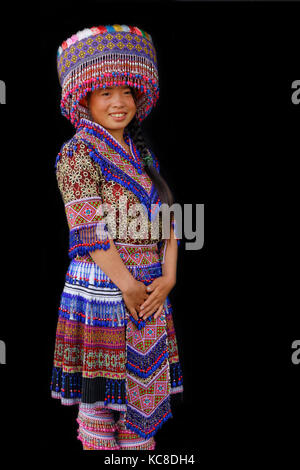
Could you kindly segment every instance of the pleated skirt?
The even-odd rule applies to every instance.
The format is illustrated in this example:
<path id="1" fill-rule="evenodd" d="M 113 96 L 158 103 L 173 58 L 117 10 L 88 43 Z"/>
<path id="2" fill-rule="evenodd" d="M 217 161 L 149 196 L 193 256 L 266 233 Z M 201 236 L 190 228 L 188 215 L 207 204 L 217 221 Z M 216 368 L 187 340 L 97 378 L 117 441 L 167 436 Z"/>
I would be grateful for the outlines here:
<path id="1" fill-rule="evenodd" d="M 72 260 L 68 268 L 58 310 L 58 316 L 51 383 L 50 388 L 52 397 L 60 400 L 63 405 L 84 404 L 85 408 L 105 407 L 118 411 L 125 412 L 125 426 L 147 440 L 151 438 L 163 424 L 167 420 L 172 417 L 170 395 L 183 393 L 183 379 L 173 318 L 173 310 L 168 296 L 165 301 L 162 313 L 156 320 L 153 314 L 145 320 L 135 320 L 127 309 L 120 290 L 92 259 L 89 254 Z M 129 245 L 114 242 L 123 261 L 135 279 L 148 285 L 156 278 L 162 276 L 162 266 L 159 260 L 157 244 L 139 245 Z"/>

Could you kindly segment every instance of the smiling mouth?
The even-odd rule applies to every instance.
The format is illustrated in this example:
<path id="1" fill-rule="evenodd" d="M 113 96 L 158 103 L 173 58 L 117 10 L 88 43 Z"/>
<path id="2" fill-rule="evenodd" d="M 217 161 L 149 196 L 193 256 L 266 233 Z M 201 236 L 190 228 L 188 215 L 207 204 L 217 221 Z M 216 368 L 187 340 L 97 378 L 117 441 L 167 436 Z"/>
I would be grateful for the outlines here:
<path id="1" fill-rule="evenodd" d="M 122 117 L 126 115 L 128 113 L 122 112 L 124 113 L 110 113 L 111 116 L 118 117 Z"/>

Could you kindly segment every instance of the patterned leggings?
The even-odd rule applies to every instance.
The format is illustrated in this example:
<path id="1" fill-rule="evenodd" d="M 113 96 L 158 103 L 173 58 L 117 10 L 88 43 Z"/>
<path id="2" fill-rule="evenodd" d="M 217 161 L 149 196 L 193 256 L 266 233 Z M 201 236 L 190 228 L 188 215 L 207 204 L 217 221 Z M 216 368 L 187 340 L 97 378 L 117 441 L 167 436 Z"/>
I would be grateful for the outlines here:
<path id="1" fill-rule="evenodd" d="M 130 430 L 126 429 L 124 420 L 125 412 L 114 412 L 113 410 L 101 407 L 85 409 L 79 404 L 79 411 L 77 421 L 79 425 L 78 432 L 78 438 L 82 443 L 84 450 L 154 450 L 156 444 L 153 437 L 146 440 Z M 120 413 L 117 422 L 115 422 L 115 417 L 114 413 Z"/>

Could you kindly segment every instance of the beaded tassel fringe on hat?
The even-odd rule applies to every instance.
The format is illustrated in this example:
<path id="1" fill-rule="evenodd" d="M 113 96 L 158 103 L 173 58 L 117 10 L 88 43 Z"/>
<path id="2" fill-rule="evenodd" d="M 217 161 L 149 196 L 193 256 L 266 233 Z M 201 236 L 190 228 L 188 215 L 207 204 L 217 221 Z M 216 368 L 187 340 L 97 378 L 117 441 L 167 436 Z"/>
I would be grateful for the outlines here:
<path id="1" fill-rule="evenodd" d="M 156 53 L 151 35 L 135 26 L 131 26 L 114 24 L 110 25 L 87 28 L 73 35 L 61 44 L 57 53 L 57 67 L 59 79 L 62 89 L 62 94 L 60 106 L 62 114 L 77 128 L 81 118 L 89 118 L 88 110 L 81 101 L 88 92 L 101 88 L 125 85 L 135 88 L 137 96 L 137 106 L 136 119 L 140 122 L 149 114 L 159 98 L 159 85 Z"/>

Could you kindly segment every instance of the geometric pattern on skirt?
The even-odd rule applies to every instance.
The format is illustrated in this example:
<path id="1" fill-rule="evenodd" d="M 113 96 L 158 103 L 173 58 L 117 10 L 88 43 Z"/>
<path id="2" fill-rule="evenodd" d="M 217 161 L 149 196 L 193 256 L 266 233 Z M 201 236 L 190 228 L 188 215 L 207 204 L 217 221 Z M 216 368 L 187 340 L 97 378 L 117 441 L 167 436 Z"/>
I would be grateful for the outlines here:
<path id="1" fill-rule="evenodd" d="M 164 422 L 172 416 L 170 405 L 170 394 L 183 392 L 182 375 L 172 314 L 172 307 L 168 296 L 165 302 L 162 314 L 155 320 L 153 314 L 145 320 L 135 320 L 127 309 L 120 291 L 116 286 L 95 263 L 82 259 L 72 260 L 68 269 L 59 307 L 51 385 L 51 396 L 60 400 L 65 405 L 81 404 L 90 409 L 102 407 L 124 412 L 125 427 L 145 439 L 151 439 Z M 153 251 L 150 257 L 145 256 L 145 246 L 130 246 L 130 260 L 134 259 L 134 251 L 138 252 L 136 259 L 140 259 L 139 250 L 143 252 L 143 259 L 150 259 L 149 265 L 143 266 L 126 265 L 133 277 L 147 285 L 162 274 L 161 262 L 153 262 Z M 128 248 L 122 244 L 122 252 Z"/>

